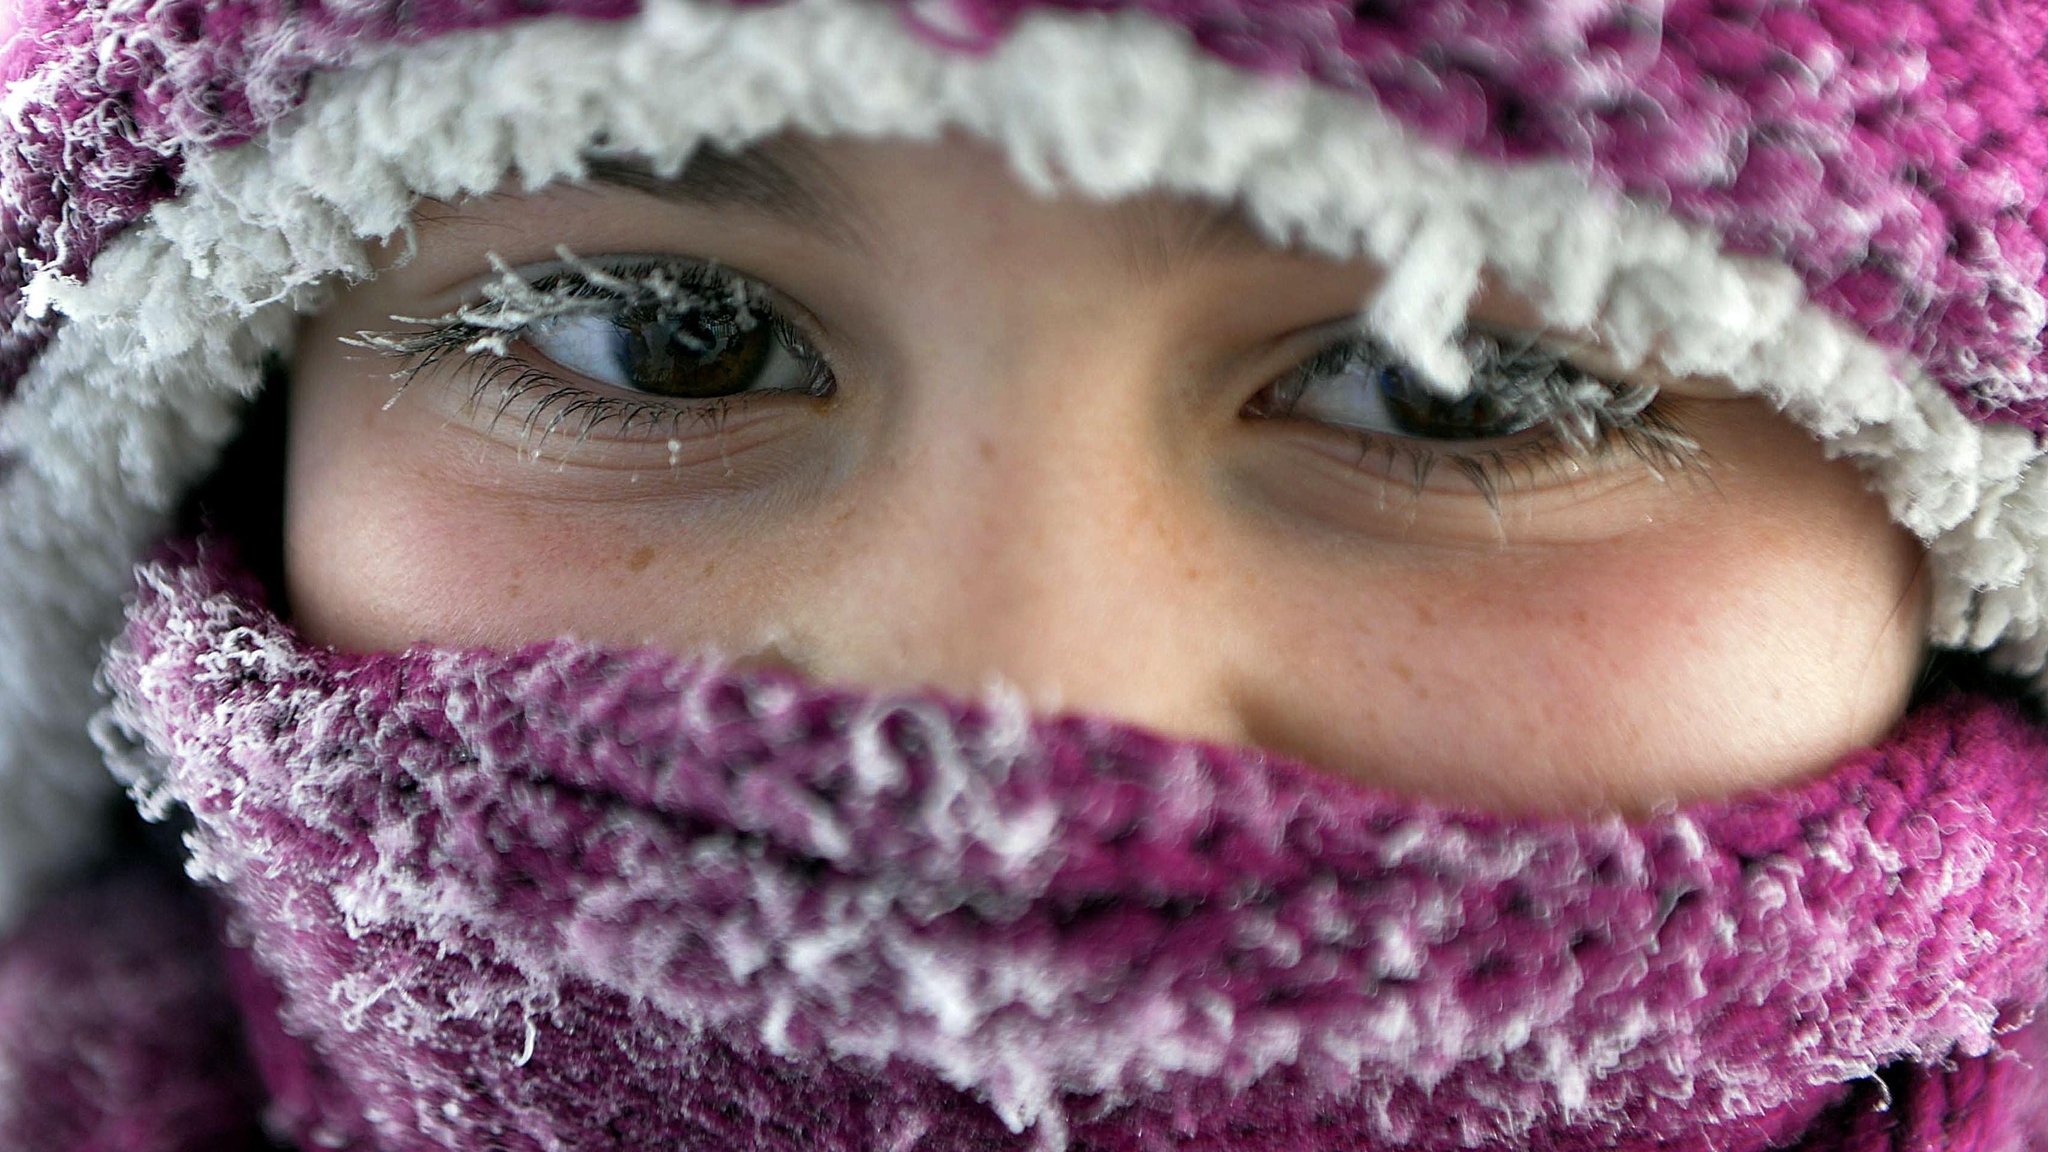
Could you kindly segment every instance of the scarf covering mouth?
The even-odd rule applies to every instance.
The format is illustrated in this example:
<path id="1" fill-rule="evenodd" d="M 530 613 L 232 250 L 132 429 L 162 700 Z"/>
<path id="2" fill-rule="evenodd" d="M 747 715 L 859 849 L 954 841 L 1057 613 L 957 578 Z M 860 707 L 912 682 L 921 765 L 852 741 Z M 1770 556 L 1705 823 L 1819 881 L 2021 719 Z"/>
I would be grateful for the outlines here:
<path id="1" fill-rule="evenodd" d="M 99 731 L 150 812 L 190 809 L 191 871 L 221 888 L 250 965 L 240 984 L 281 1116 L 305 1138 L 384 1150 L 652 1148 L 856 1149 L 1763 1148 L 1787 1144 L 1874 1073 L 1901 1062 L 2013 1072 L 2005 1045 L 2048 991 L 2048 739 L 2008 703 L 1964 696 L 1918 710 L 1891 739 L 1804 785 L 1630 821 L 1504 818 L 1394 797 L 1257 752 L 1166 738 L 1119 723 L 909 694 L 841 691 L 665 654 L 554 641 L 507 653 L 427 648 L 363 657 L 302 643 L 219 548 L 200 546 L 153 565 L 103 673 L 116 694 Z"/>

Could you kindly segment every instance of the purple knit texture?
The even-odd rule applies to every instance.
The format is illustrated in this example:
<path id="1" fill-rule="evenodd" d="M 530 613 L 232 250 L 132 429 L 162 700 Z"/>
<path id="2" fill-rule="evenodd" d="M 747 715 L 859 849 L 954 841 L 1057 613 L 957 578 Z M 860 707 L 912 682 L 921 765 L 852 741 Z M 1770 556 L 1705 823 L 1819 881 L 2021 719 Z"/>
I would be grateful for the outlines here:
<path id="1" fill-rule="evenodd" d="M 1820 1147 L 2012 1147 L 2041 1081 L 2000 1047 L 2048 993 L 2048 737 L 2003 701 L 1963 699 L 1921 710 L 1889 741 L 1803 786 L 1629 823 L 1514 820 L 1399 799 L 1252 752 L 1174 741 L 1104 720 L 1008 718 L 939 698 L 828 691 L 780 675 L 732 675 L 656 652 L 549 643 L 510 653 L 436 651 L 353 657 L 305 645 L 213 560 L 154 568 L 108 667 L 124 728 L 144 744 L 142 788 L 194 811 L 196 864 L 219 875 L 278 1001 L 253 1004 L 256 1039 L 285 1117 L 380 1149 L 676 1146 L 789 1150 L 1028 1148 L 990 1109 L 1033 1070 L 1047 1077 L 1076 1147 L 1112 1152 L 1374 1146 L 1744 1150 L 1795 1142 Z M 1882 1116 L 1849 1083 L 1881 1065 L 1944 1062 L 1900 1076 Z"/>
<path id="2" fill-rule="evenodd" d="M 1616 0 L 1142 0 L 1132 5 L 1185 28 L 1216 57 L 1261 72 L 1296 75 L 1372 95 L 1426 137 L 1482 156 L 1567 160 L 1600 181 L 1719 231 L 1732 250 L 1786 259 L 1817 301 L 1890 349 L 1913 354 L 1976 415 L 2048 429 L 2048 365 L 2040 300 L 2048 285 L 2048 6 L 1989 0 L 1678 0 L 1662 6 Z M 295 0 L 26 1 L 18 33 L 0 51 L 0 78 L 32 77 L 35 86 L 0 157 L 0 398 L 6 395 L 50 333 L 22 315 L 23 260 L 81 276 L 106 241 L 174 190 L 186 151 L 235 144 L 291 110 L 310 70 L 344 63 L 357 47 L 554 14 L 617 18 L 637 7 L 626 0 L 449 0 L 333 5 Z M 970 51 L 996 42 L 1021 13 L 1037 7 L 1113 8 L 1111 0 L 915 0 L 902 10 L 936 42 Z"/>
<path id="3" fill-rule="evenodd" d="M 412 40 L 544 14 L 616 18 L 639 10 L 631 0 L 411 0 L 382 4 L 333 4 L 284 0 L 14 0 L 10 33 L 0 45 L 0 84 L 33 86 L 0 146 L 0 402 L 5 400 L 52 335 L 54 324 L 26 316 L 22 291 L 37 268 L 48 267 L 82 280 L 105 243 L 176 191 L 186 153 L 242 143 L 296 107 L 313 72 L 345 63 L 357 47 Z"/>
<path id="4" fill-rule="evenodd" d="M 174 879 L 140 870 L 60 892 L 0 945 L 0 1149 L 15 1152 L 233 1152 L 266 1148 L 259 1124 L 260 1088 L 244 1049 L 212 920 L 196 891 Z"/>
<path id="5" fill-rule="evenodd" d="M 359 1120 L 360 1107 L 307 1042 L 283 1031 L 278 993 L 243 950 L 219 948 L 204 929 L 212 920 L 187 891 L 138 873 L 61 894 L 0 950 L 0 1052 L 37 1053 L 34 1074 L 0 1088 L 0 1148 L 55 1152 L 229 1152 L 258 1146 L 259 1117 L 267 1117 L 302 1149 L 373 1146 L 374 1136 Z M 2007 1037 L 2003 1050 L 1991 1056 L 1955 1059 L 1942 1069 L 1903 1064 L 1860 1084 L 1847 1101 L 1819 1119 L 1797 1146 L 1810 1152 L 1974 1152 L 2035 1147 L 2048 1131 L 2048 1027 L 2037 1023 Z M 761 1125 L 745 1108 L 782 1116 L 784 1130 L 802 1130 L 815 1102 L 805 1082 L 775 1078 L 772 1065 L 732 1089 L 717 1148 L 751 1147 Z M 249 1052 L 263 1069 L 270 1095 L 264 1099 L 235 1039 L 228 984 L 240 998 Z M 763 1083 L 784 1089 L 791 1099 L 764 1100 Z M 741 1078 L 721 1067 L 728 1084 Z"/>

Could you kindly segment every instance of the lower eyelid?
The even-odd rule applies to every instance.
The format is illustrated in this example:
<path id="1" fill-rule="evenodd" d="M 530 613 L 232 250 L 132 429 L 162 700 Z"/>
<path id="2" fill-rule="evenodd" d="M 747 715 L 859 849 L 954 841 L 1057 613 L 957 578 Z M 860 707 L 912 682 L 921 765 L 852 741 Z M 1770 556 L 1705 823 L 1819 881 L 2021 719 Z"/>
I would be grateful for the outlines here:
<path id="1" fill-rule="evenodd" d="M 497 364 L 485 366 L 471 387 L 463 409 L 483 430 L 497 437 L 514 430 L 522 447 L 537 448 L 531 441 L 537 429 L 543 441 L 557 433 L 571 416 L 580 416 L 583 422 L 570 430 L 578 438 L 585 438 L 605 419 L 613 419 L 626 428 L 643 419 L 658 419 L 664 406 L 658 405 L 643 416 L 637 404 L 563 382 L 557 377 L 510 358 Z"/>
<path id="2" fill-rule="evenodd" d="M 681 409 L 665 404 L 629 406 L 573 388 L 541 385 L 532 407 L 515 406 L 496 430 L 490 429 L 489 412 L 479 412 L 476 419 L 456 421 L 457 426 L 503 451 L 503 458 L 551 465 L 547 475 L 584 474 L 672 475 L 686 479 L 691 488 L 726 488 L 736 466 L 753 470 L 759 450 L 787 439 L 788 423 L 746 397 Z M 557 424 L 553 415 L 572 405 L 593 405 Z"/>
<path id="3" fill-rule="evenodd" d="M 1539 426 L 1511 436 L 1481 440 L 1430 440 L 1296 420 L 1294 432 L 1323 444 L 1323 452 L 1381 482 L 1399 485 L 1415 496 L 1481 497 L 1491 502 L 1541 490 L 1566 489 L 1636 470 L 1646 475 L 1699 470 L 1706 464 L 1704 456 L 1669 416 L 1647 412 L 1638 422 L 1605 428 L 1591 451 L 1577 451 L 1550 430 Z"/>
<path id="4" fill-rule="evenodd" d="M 494 441 L 533 456 L 594 441 L 612 451 L 629 448 L 642 458 L 651 451 L 673 457 L 677 441 L 686 444 L 724 430 L 729 420 L 749 406 L 756 397 L 742 396 L 706 401 L 675 401 L 583 385 L 533 363 L 515 342 L 501 355 L 490 350 L 462 351 L 424 358 L 399 373 L 402 385 L 385 407 L 390 408 L 410 394 L 441 407 L 447 417 Z"/>
<path id="5" fill-rule="evenodd" d="M 531 453 L 566 440 L 583 441 L 610 427 L 620 434 L 606 439 L 674 456 L 673 442 L 720 432 L 724 422 L 776 394 L 752 393 L 704 401 L 682 401 L 621 392 L 569 381 L 532 363 L 522 340 L 505 357 L 484 351 L 448 355 L 444 364 L 471 386 L 462 404 L 471 420 L 501 436 L 511 420 L 520 446 Z M 1629 428 L 1609 428 L 1596 452 L 1576 454 L 1542 427 L 1505 437 L 1437 441 L 1278 416 L 1265 419 L 1317 429 L 1346 443 L 1352 467 L 1374 467 L 1382 479 L 1421 492 L 1478 494 L 1490 500 L 1529 488 L 1573 482 L 1602 465 L 1630 455 Z"/>
<path id="6" fill-rule="evenodd" d="M 615 430 L 618 434 L 606 438 L 626 442 L 665 442 L 717 431 L 720 422 L 775 393 L 750 393 L 699 400 L 682 400 L 629 393 L 567 381 L 529 363 L 488 367 L 472 386 L 469 408 L 489 407 L 498 420 L 505 411 L 518 409 L 523 428 L 546 424 L 547 435 L 566 434 L 585 440 L 600 431 Z M 494 374 L 513 373 L 511 380 L 493 380 Z M 528 396 L 537 396 L 530 406 L 523 403 Z"/>
<path id="7" fill-rule="evenodd" d="M 1354 466 L 1422 494 L 1478 496 L 1491 500 L 1536 486 L 1539 473 L 1577 473 L 1580 461 L 1531 437 L 1463 443 L 1427 441 L 1355 431 L 1350 436 L 1357 451 Z"/>

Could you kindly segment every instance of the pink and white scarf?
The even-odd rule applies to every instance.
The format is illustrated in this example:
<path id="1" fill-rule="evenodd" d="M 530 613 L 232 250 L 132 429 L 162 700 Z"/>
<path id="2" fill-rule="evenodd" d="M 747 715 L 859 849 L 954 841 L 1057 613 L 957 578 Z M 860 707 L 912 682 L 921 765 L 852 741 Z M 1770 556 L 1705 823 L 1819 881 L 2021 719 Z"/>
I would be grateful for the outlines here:
<path id="1" fill-rule="evenodd" d="M 1811 784 L 1629 821 L 1506 819 L 1392 797 L 1256 752 L 1174 740 L 1116 723 L 921 696 L 840 691 L 646 651 L 550 642 L 509 653 L 428 649 L 350 656 L 303 643 L 211 549 L 155 566 L 107 671 L 118 698 L 105 729 L 153 810 L 189 809 L 191 868 L 223 896 L 241 950 L 227 965 L 277 1124 L 299 1141 L 397 1152 L 430 1149 L 1464 1149 L 2020 1148 L 2043 1134 L 2033 1012 L 2048 993 L 2048 736 L 2009 702 L 1963 695 L 1920 708 L 1885 745 L 1851 756 Z"/>

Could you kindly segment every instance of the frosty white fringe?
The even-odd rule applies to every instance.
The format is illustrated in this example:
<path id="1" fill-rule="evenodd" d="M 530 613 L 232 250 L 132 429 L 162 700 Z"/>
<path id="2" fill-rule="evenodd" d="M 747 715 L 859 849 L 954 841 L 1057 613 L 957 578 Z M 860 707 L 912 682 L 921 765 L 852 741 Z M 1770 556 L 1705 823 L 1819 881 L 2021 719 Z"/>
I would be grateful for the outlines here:
<path id="1" fill-rule="evenodd" d="M 996 143 L 1029 185 L 1113 197 L 1156 188 L 1240 203 L 1271 236 L 1342 256 L 1370 256 L 1390 273 L 1367 315 L 1378 334 L 1456 390 L 1466 374 L 1453 338 L 1484 271 L 1531 299 L 1554 325 L 1594 330 L 1624 368 L 1652 359 L 1671 372 L 1718 376 L 1769 399 L 1870 475 L 1898 521 L 1930 544 L 1936 585 L 1935 642 L 1994 652 L 2007 667 L 2033 674 L 2048 660 L 2047 487 L 2030 432 L 1971 424 L 1936 386 L 1806 300 L 1789 269 L 1720 253 L 1714 236 L 1596 191 L 1564 165 L 1500 167 L 1422 144 L 1360 98 L 1242 72 L 1209 59 L 1181 33 L 1139 17 L 1040 13 L 986 58 L 947 54 L 913 37 L 890 8 L 833 0 L 740 10 L 676 0 L 652 0 L 638 19 L 609 25 L 550 20 L 370 53 L 354 70 L 320 76 L 301 109 L 249 145 L 192 155 L 181 195 L 108 247 L 83 285 L 48 274 L 32 284 L 31 302 L 67 318 L 0 425 L 0 443 L 24 462 L 0 494 L 0 921 L 8 923 L 44 876 L 94 850 L 91 805 L 111 787 L 83 730 L 95 705 L 88 681 L 137 557 L 234 430 L 236 402 L 256 392 L 263 352 L 288 347 L 296 314 L 318 308 L 333 278 L 369 275 L 368 242 L 402 231 L 419 196 L 450 198 L 493 190 L 512 174 L 528 189 L 578 174 L 593 140 L 673 169 L 706 141 L 731 147 L 781 131 L 929 138 L 956 126 Z"/>

